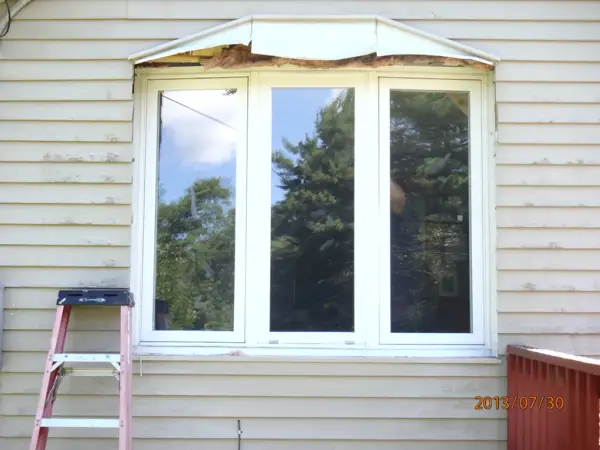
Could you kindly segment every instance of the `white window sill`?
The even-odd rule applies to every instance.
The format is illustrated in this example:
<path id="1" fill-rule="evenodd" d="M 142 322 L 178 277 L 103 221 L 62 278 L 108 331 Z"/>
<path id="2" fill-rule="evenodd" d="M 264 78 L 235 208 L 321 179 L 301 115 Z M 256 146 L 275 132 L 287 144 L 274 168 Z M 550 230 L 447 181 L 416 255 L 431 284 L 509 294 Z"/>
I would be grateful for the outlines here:
<path id="1" fill-rule="evenodd" d="M 406 360 L 413 362 L 421 360 L 428 362 L 433 358 L 438 362 L 442 359 L 452 362 L 464 362 L 468 358 L 474 358 L 473 362 L 480 362 L 499 361 L 490 349 L 480 346 L 396 346 L 392 348 L 383 346 L 369 349 L 347 346 L 342 347 L 326 346 L 287 346 L 282 344 L 258 346 L 232 346 L 231 344 L 222 346 L 204 346 L 176 343 L 142 343 L 134 348 L 134 359 L 175 359 L 180 360 L 190 356 L 194 359 L 200 357 L 229 358 L 237 358 L 250 357 L 254 360 L 261 357 L 269 360 L 293 358 L 306 359 L 333 359 L 337 360 L 344 358 L 386 361 Z"/>

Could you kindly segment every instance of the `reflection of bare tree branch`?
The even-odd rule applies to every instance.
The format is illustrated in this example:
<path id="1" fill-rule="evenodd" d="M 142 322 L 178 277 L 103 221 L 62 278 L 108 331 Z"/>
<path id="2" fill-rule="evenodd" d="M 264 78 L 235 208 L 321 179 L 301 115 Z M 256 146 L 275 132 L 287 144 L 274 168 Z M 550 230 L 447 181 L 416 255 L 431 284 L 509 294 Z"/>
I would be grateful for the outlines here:
<path id="1" fill-rule="evenodd" d="M 179 102 L 163 94 L 162 93 L 162 98 L 169 100 L 172 102 L 177 104 L 189 110 L 207 118 L 223 125 L 235 131 L 235 128 L 228 124 L 216 118 L 205 113 L 199 111 L 189 106 Z"/>

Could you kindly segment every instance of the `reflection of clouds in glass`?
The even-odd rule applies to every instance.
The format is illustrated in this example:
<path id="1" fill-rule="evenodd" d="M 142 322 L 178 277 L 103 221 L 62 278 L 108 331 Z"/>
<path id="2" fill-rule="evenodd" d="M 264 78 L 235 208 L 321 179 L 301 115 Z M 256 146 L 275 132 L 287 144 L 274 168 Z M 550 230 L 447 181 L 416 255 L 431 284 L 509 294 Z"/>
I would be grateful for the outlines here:
<path id="1" fill-rule="evenodd" d="M 237 99 L 235 94 L 225 95 L 226 90 L 200 90 L 198 91 L 168 91 L 164 93 L 161 116 L 163 126 L 172 138 L 173 150 L 185 163 L 196 165 L 219 165 L 234 159 L 235 155 L 237 138 L 235 128 L 237 120 Z"/>
<path id="2" fill-rule="evenodd" d="M 330 91 L 329 95 L 325 102 L 325 106 L 333 102 L 339 95 L 347 90 L 346 88 L 331 88 Z"/>

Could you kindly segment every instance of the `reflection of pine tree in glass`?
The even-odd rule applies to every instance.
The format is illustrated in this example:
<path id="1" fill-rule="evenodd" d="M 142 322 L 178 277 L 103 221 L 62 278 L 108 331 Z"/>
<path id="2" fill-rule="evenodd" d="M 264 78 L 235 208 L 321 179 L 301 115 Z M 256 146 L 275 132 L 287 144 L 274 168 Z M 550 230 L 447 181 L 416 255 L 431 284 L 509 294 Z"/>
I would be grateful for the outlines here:
<path id="1" fill-rule="evenodd" d="M 285 141 L 283 150 L 273 154 L 273 169 L 279 177 L 279 187 L 286 196 L 272 207 L 271 309 L 271 331 L 352 331 L 354 323 L 353 301 L 354 249 L 354 93 L 349 89 L 319 111 L 315 124 L 315 137 L 307 137 L 296 145 Z"/>
<path id="2" fill-rule="evenodd" d="M 466 99 L 466 95 L 414 92 L 391 91 L 391 122 L 390 148 L 391 154 L 391 179 L 401 187 L 407 198 L 406 211 L 400 216 L 391 214 L 392 332 L 436 332 L 469 331 L 468 301 L 469 297 L 468 217 L 468 116 L 459 105 Z M 438 282 L 448 276 L 459 278 L 459 290 L 452 302 L 452 308 L 447 310 L 440 306 Z"/>
<path id="3" fill-rule="evenodd" d="M 168 204 L 159 199 L 157 249 L 156 297 L 165 300 L 168 304 L 171 329 L 187 330 L 194 329 L 219 330 L 233 330 L 234 250 L 234 234 L 235 212 L 230 206 L 231 190 L 222 186 L 220 178 L 211 178 L 197 181 L 189 190 L 187 194 L 176 201 Z"/>

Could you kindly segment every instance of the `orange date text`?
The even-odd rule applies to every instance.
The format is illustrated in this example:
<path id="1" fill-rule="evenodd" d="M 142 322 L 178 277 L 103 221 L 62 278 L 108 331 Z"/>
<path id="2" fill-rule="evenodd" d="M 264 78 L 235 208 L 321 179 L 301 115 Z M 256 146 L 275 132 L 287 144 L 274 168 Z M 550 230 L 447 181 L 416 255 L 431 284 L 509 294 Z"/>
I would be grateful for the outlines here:
<path id="1" fill-rule="evenodd" d="M 552 396 L 518 396 L 514 397 L 504 396 L 475 396 L 476 401 L 475 410 L 498 410 L 521 409 L 535 409 L 540 410 L 544 409 L 557 410 L 562 410 L 564 407 L 564 398 L 561 396 L 556 397 Z"/>

